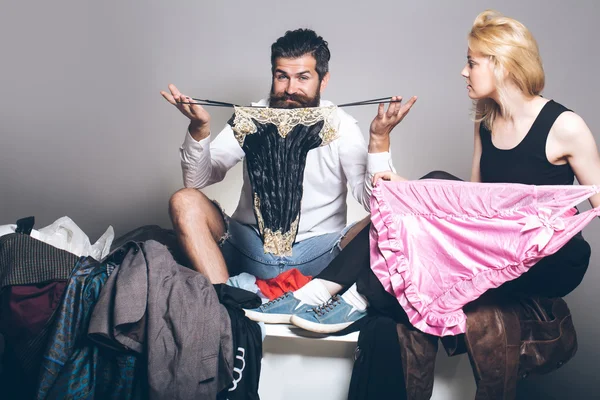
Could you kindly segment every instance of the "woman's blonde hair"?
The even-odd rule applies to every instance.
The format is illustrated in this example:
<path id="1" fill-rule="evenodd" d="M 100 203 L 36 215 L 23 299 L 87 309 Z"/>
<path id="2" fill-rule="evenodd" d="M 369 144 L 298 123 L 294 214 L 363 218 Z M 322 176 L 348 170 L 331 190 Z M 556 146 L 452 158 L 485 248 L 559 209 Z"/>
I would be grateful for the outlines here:
<path id="1" fill-rule="evenodd" d="M 468 45 L 471 51 L 479 53 L 489 58 L 493 65 L 494 74 L 496 79 L 496 86 L 500 99 L 499 104 L 490 99 L 475 101 L 475 119 L 482 122 L 487 128 L 491 129 L 496 118 L 500 115 L 508 116 L 512 113 L 506 106 L 506 83 L 508 79 L 527 96 L 535 96 L 540 94 L 545 84 L 545 77 L 537 42 L 527 28 L 517 20 L 504 16 L 495 10 L 486 10 L 478 15 L 468 36 Z"/>

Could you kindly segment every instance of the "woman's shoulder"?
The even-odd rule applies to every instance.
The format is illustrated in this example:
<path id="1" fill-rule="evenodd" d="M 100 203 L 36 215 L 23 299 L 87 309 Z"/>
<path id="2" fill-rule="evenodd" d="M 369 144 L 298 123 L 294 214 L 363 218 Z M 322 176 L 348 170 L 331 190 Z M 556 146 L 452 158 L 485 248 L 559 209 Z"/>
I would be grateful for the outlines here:
<path id="1" fill-rule="evenodd" d="M 581 116 L 572 111 L 568 110 L 561 113 L 552 126 L 550 133 L 550 135 L 567 153 L 572 154 L 576 153 L 589 146 L 595 147 L 595 142 L 592 133 Z"/>
<path id="2" fill-rule="evenodd" d="M 570 110 L 565 108 L 565 109 L 557 118 L 552 127 L 553 132 L 557 138 L 568 140 L 574 139 L 580 135 L 589 133 L 589 129 L 581 116 Z"/>

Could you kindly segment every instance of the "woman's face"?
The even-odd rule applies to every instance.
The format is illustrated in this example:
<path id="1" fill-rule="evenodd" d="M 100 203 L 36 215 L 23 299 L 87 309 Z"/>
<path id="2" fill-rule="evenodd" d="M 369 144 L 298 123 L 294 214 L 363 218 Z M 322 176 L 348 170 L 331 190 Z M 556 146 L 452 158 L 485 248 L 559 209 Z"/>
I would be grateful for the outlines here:
<path id="1" fill-rule="evenodd" d="M 496 94 L 496 84 L 494 72 L 494 66 L 489 57 L 481 55 L 480 53 L 474 52 L 468 49 L 467 63 L 461 73 L 461 74 L 466 80 L 467 84 L 468 96 L 474 100 L 479 100 L 492 97 Z"/>

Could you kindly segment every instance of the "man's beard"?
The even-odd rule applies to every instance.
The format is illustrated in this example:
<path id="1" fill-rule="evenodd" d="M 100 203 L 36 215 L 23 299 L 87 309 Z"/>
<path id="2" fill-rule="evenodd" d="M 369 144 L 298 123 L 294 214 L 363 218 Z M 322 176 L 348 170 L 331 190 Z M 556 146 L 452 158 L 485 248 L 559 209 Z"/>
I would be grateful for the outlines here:
<path id="1" fill-rule="evenodd" d="M 314 97 L 310 97 L 298 94 L 290 94 L 284 93 L 280 95 L 276 95 L 273 91 L 273 87 L 272 85 L 269 101 L 269 107 L 274 108 L 279 108 L 290 109 L 297 108 L 318 107 L 320 104 L 320 87 L 321 85 L 319 81 L 319 85 L 317 88 L 316 93 Z M 288 100 L 292 100 L 289 103 Z"/>

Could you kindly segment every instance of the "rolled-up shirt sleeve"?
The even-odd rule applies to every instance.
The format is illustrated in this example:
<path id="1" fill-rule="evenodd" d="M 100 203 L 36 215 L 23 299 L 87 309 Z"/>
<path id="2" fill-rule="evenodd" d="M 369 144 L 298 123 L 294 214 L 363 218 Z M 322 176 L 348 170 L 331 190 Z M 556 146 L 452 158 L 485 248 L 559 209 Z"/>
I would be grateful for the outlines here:
<path id="1" fill-rule="evenodd" d="M 187 188 L 195 188 L 200 189 L 221 181 L 223 180 L 226 175 L 227 171 L 233 167 L 244 158 L 244 152 L 235 138 L 233 131 L 228 124 L 217 136 L 211 143 L 210 136 L 197 142 L 187 131 L 183 143 L 180 149 L 180 155 L 184 186 Z"/>
<path id="2" fill-rule="evenodd" d="M 370 212 L 370 199 L 372 192 L 372 180 L 374 175 L 379 172 L 388 171 L 395 171 L 393 166 L 390 152 L 368 153 L 368 146 L 355 120 L 349 116 L 339 128 L 344 130 L 344 136 L 341 140 L 339 150 L 343 170 L 346 177 L 353 196 L 364 208 L 368 212 Z"/>

